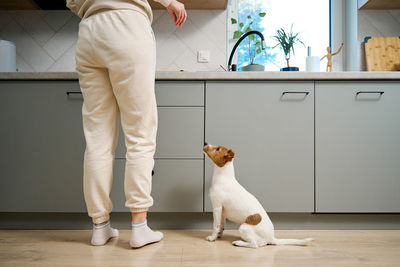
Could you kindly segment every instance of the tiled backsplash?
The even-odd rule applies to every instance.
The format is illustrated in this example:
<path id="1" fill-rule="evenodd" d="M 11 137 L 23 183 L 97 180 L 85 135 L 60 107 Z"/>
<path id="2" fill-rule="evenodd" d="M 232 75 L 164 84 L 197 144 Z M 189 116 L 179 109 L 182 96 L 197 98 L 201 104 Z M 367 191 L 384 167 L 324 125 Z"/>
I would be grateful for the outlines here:
<path id="1" fill-rule="evenodd" d="M 359 58 L 360 62 L 359 67 L 360 70 L 365 70 L 365 56 L 363 42 L 365 37 L 370 36 L 400 36 L 400 10 L 358 10 L 358 30 L 359 54 Z"/>
<path id="2" fill-rule="evenodd" d="M 17 47 L 17 67 L 20 72 L 29 71 L 54 72 L 75 70 L 75 50 L 77 38 L 78 27 L 80 19 L 69 11 L 0 11 L 0 39 L 8 40 L 14 42 Z M 157 70 L 175 70 L 206 71 L 221 70 L 220 65 L 226 65 L 226 11 L 220 10 L 188 10 L 188 18 L 184 26 L 180 28 L 175 26 L 169 13 L 164 10 L 155 10 L 153 13 L 154 17 L 152 26 L 157 40 Z M 211 59 L 209 63 L 197 63 L 197 50 L 210 50 Z"/>

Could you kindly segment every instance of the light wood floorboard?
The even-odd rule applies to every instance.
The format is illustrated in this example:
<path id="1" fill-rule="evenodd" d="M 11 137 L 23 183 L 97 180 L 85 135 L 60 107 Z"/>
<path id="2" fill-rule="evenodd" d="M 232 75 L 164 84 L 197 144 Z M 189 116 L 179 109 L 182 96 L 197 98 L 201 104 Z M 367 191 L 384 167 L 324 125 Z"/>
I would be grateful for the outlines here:
<path id="1" fill-rule="evenodd" d="M 130 236 L 130 230 L 122 230 L 118 239 L 111 240 L 106 246 L 94 247 L 89 244 L 91 230 L 0 230 L 0 266 L 258 266 L 400 266 L 400 230 L 278 230 L 275 235 L 279 238 L 298 238 L 313 237 L 315 240 L 307 246 L 268 246 L 257 249 L 242 248 L 232 246 L 231 242 L 240 238 L 238 232 L 234 230 L 226 230 L 223 238 L 213 242 L 209 242 L 204 239 L 211 232 L 204 230 L 163 230 L 166 238 L 161 242 L 138 249 L 130 249 L 128 243 Z"/>

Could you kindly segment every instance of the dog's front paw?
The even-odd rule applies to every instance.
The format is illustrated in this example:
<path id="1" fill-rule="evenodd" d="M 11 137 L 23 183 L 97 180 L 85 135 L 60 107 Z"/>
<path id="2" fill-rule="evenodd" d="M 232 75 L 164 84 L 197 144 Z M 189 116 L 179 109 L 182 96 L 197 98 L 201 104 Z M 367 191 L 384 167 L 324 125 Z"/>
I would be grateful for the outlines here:
<path id="1" fill-rule="evenodd" d="M 216 240 L 216 236 L 214 235 L 209 235 L 211 236 L 207 236 L 206 239 L 208 241 L 212 242 Z"/>

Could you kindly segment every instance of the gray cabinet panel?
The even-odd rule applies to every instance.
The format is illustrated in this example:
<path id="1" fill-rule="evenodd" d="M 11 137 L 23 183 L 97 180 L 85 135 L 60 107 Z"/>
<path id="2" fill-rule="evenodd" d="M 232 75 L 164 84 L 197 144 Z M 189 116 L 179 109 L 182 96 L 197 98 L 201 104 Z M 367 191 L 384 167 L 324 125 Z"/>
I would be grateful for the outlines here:
<path id="1" fill-rule="evenodd" d="M 235 166 L 236 178 L 246 189 L 257 197 L 267 211 L 278 212 L 309 212 L 314 210 L 314 118 L 313 114 L 314 96 L 314 82 L 303 81 L 287 82 L 261 82 L 216 81 L 207 83 L 206 92 L 206 142 L 225 146 L 233 149 L 236 153 L 234 162 Z M 205 195 L 206 211 L 212 211 L 208 194 L 213 168 L 211 161 L 207 158 L 205 165 Z M 308 95 L 301 93 L 283 93 L 286 92 L 308 92 Z"/>
<path id="2" fill-rule="evenodd" d="M 83 195 L 82 177 L 83 171 L 83 158 L 85 146 L 81 119 L 82 95 L 66 95 L 67 91 L 81 92 L 77 81 L 3 81 L 0 84 L 0 124 L 2 125 L 0 133 L 1 146 L 0 153 L 0 168 L 1 172 L 0 185 L 0 211 L 25 212 L 78 212 L 86 210 Z"/>
<path id="3" fill-rule="evenodd" d="M 158 107 L 158 121 L 157 144 L 155 158 L 196 158 L 201 159 L 203 158 L 202 149 L 204 141 L 204 107 Z M 116 158 L 125 158 L 126 148 L 125 149 L 124 134 L 120 125 L 119 138 L 116 153 Z"/>
<path id="4" fill-rule="evenodd" d="M 400 206 L 400 102 L 400 82 L 390 81 L 380 82 L 376 81 L 362 82 L 316 82 L 316 212 L 400 212 Z M 356 93 L 360 92 L 374 92 L 383 91 L 383 96 L 378 93 Z"/>
<path id="5" fill-rule="evenodd" d="M 0 167 L 2 171 L 0 182 L 0 212 L 86 212 L 83 195 L 83 161 L 85 142 L 82 127 L 82 94 L 66 95 L 67 91 L 80 92 L 78 81 L 0 81 L 0 123 L 4 126 L 0 133 L 2 151 Z M 156 161 L 153 191 L 155 199 L 154 211 L 203 211 L 203 160 L 202 149 L 204 137 L 204 82 L 157 82 L 156 87 L 159 108 L 159 127 L 157 156 L 163 158 L 189 158 L 198 160 L 186 160 Z M 120 165 L 122 160 L 116 160 L 116 176 L 113 188 L 119 188 L 120 192 L 113 190 L 113 196 L 116 200 L 116 210 L 123 210 L 125 199 L 123 192 L 123 170 Z"/>
<path id="6" fill-rule="evenodd" d="M 155 88 L 157 103 L 158 106 L 204 106 L 204 81 L 156 81 Z"/>
<path id="7" fill-rule="evenodd" d="M 155 171 L 152 182 L 152 196 L 154 200 L 154 204 L 149 211 L 156 212 L 199 212 L 203 211 L 203 160 L 156 160 L 154 169 Z M 111 196 L 114 207 L 113 211 L 128 211 L 125 206 L 124 183 L 124 177 L 125 159 L 116 159 L 114 169 L 114 178 Z"/>

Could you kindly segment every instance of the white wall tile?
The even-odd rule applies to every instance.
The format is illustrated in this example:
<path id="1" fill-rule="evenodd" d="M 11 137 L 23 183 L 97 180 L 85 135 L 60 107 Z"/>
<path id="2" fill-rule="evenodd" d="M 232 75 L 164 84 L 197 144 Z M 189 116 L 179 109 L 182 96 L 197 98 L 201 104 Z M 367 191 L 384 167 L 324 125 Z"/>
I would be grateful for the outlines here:
<path id="1" fill-rule="evenodd" d="M 153 19 L 152 24 L 154 24 L 158 19 L 160 17 L 166 13 L 166 12 L 169 13 L 165 10 L 153 10 Z"/>
<path id="2" fill-rule="evenodd" d="M 363 11 L 358 11 L 361 12 L 366 18 L 374 27 L 380 31 L 383 36 L 396 36 L 400 31 L 399 22 L 386 10 L 367 10 Z"/>
<path id="3" fill-rule="evenodd" d="M 26 32 L 30 34 L 35 41 L 41 46 L 42 46 L 56 33 L 49 25 L 43 21 L 42 17 L 36 12 L 26 11 L 19 11 L 14 14 L 14 19 Z"/>
<path id="4" fill-rule="evenodd" d="M 45 14 L 43 18 L 46 23 L 55 31 L 59 31 L 69 20 L 72 16 L 75 16 L 72 12 L 60 10 L 54 10 Z"/>
<path id="5" fill-rule="evenodd" d="M 163 70 L 172 64 L 176 58 L 182 54 L 185 49 L 187 49 L 183 42 L 178 39 L 175 35 L 171 35 L 171 36 L 162 42 L 157 42 L 157 55 L 156 70 Z"/>
<path id="6" fill-rule="evenodd" d="M 43 18 L 46 14 L 49 14 L 47 13 L 51 11 L 49 10 L 35 10 L 34 12 L 36 13 Z M 53 12 L 52 10 L 51 12 Z"/>
<path id="7" fill-rule="evenodd" d="M 11 16 L 10 16 L 8 11 L 0 11 L 0 31 L 2 31 L 12 20 Z"/>
<path id="8" fill-rule="evenodd" d="M 170 37 L 172 33 L 173 33 L 178 29 L 177 25 L 176 27 L 172 18 L 168 12 L 164 11 L 164 13 L 160 15 L 160 16 L 152 25 L 153 30 L 158 44 L 161 45 Z"/>
<path id="9" fill-rule="evenodd" d="M 215 40 L 212 40 L 213 36 L 208 35 L 204 34 L 200 31 L 199 27 L 194 24 L 192 19 L 188 19 L 184 26 L 176 31 L 175 34 L 181 41 L 195 53 L 200 50 L 208 50 L 212 53 L 211 57 L 212 61 L 216 55 L 224 55 L 221 61 L 219 57 L 219 64 L 226 64 L 226 34 L 224 39 L 218 42 L 222 42 L 218 45 L 217 45 Z M 224 26 L 219 28 L 225 28 L 225 24 Z"/>
<path id="10" fill-rule="evenodd" d="M 185 49 L 174 61 L 175 65 L 179 66 L 178 67 L 178 69 L 182 69 L 188 71 L 193 71 L 200 70 L 201 67 L 203 67 L 199 64 L 197 64 L 197 57 L 196 53 L 195 53 L 189 49 Z"/>
<path id="11" fill-rule="evenodd" d="M 76 42 L 78 37 L 79 20 L 75 16 L 70 18 L 68 22 L 46 43 L 43 47 L 52 58 L 56 60 L 68 49 L 70 48 L 72 44 Z"/>
<path id="12" fill-rule="evenodd" d="M 215 12 L 208 10 L 190 10 L 188 13 L 189 19 L 196 25 L 198 29 L 197 34 L 200 34 L 202 36 L 208 37 L 208 39 L 212 41 L 215 45 L 219 46 L 223 46 L 223 50 L 225 50 L 226 40 L 226 23 L 222 23 L 218 18 L 218 16 L 215 16 Z M 221 11 L 221 13 L 225 13 L 225 11 Z"/>
<path id="13" fill-rule="evenodd" d="M 74 72 L 75 70 L 75 66 L 76 64 L 75 59 L 76 43 L 74 43 L 55 63 L 50 67 L 46 70 L 49 72 L 63 72 L 67 71 L 70 72 Z"/>
<path id="14" fill-rule="evenodd" d="M 17 71 L 20 72 L 34 72 L 35 70 L 28 64 L 24 61 L 22 57 L 17 54 L 16 61 Z"/>

